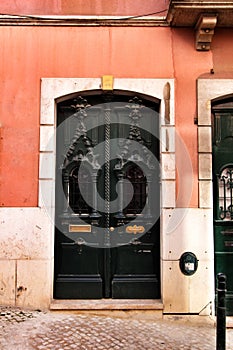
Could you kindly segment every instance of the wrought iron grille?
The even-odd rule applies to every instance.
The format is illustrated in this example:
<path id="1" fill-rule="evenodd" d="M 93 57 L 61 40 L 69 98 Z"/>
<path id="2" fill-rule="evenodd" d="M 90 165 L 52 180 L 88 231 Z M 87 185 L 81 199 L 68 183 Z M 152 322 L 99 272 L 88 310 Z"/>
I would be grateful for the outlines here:
<path id="1" fill-rule="evenodd" d="M 131 164 L 127 169 L 126 171 L 125 178 L 129 180 L 133 187 L 134 192 L 133 197 L 129 204 L 128 205 L 124 210 L 124 215 L 133 215 L 140 214 L 142 211 L 146 203 L 147 195 L 147 181 L 145 176 L 142 170 L 139 166 L 135 164 Z M 124 190 L 124 195 L 126 199 L 127 201 L 127 199 L 130 194 L 126 183 Z"/>
<path id="2" fill-rule="evenodd" d="M 90 173 L 85 169 L 80 170 L 79 167 L 75 167 L 69 176 L 69 194 L 68 192 L 70 206 L 74 213 L 79 215 L 86 214 L 90 214 L 91 210 L 91 209 L 88 205 L 86 200 L 83 199 L 81 192 L 86 194 L 86 199 L 88 198 L 88 202 L 89 204 L 92 200 L 91 196 L 92 196 L 91 188 L 92 181 Z"/>
<path id="3" fill-rule="evenodd" d="M 219 177 L 219 218 L 223 220 L 233 220 L 233 166 L 224 169 L 221 173 Z"/>

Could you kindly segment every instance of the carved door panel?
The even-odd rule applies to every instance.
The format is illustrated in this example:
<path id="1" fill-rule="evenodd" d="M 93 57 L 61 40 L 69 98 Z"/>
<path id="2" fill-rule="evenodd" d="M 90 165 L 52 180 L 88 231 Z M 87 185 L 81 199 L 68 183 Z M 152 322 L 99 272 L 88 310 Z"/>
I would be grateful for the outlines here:
<path id="1" fill-rule="evenodd" d="M 224 273 L 227 277 L 227 296 L 226 301 L 227 311 L 227 315 L 233 315 L 233 274 L 232 270 L 233 262 L 233 103 L 226 103 L 214 106 L 213 111 L 213 168 L 214 190 L 214 223 L 215 245 L 215 273 Z"/>
<path id="2" fill-rule="evenodd" d="M 118 92 L 111 94 L 104 94 L 99 92 L 94 95 L 87 93 L 65 101 L 58 103 L 57 114 L 58 118 L 56 168 L 57 166 L 56 189 L 55 268 L 54 297 L 62 298 L 160 298 L 160 279 L 159 210 L 160 206 L 159 185 L 159 126 L 158 111 L 159 105 L 157 101 L 149 101 L 140 96 L 132 96 Z"/>

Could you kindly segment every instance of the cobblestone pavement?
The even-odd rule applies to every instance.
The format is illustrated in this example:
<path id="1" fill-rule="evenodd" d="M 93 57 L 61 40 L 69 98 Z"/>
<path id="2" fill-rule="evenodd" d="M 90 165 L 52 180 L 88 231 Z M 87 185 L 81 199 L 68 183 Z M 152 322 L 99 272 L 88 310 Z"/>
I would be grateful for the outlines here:
<path id="1" fill-rule="evenodd" d="M 74 349 L 81 350 L 112 350 L 117 349 L 134 350 L 161 350 L 159 349 L 174 350 L 188 349 L 197 350 L 215 350 L 215 328 L 211 325 L 201 325 L 191 323 L 157 319 L 143 319 L 123 318 L 107 316 L 100 316 L 67 312 L 52 312 L 26 311 L 14 308 L 6 308 L 0 308 L 0 350 L 29 350 L 34 349 L 57 350 L 70 350 Z M 233 329 L 227 329 L 227 349 L 233 350 Z"/>

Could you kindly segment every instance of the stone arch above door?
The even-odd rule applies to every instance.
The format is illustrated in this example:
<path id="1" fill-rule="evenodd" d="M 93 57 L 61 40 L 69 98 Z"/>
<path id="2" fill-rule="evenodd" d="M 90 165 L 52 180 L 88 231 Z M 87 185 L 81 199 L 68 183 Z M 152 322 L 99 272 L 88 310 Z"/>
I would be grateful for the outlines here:
<path id="1" fill-rule="evenodd" d="M 45 206 L 50 213 L 53 218 L 54 198 L 55 162 L 55 143 L 56 113 L 56 100 L 66 95 L 89 90 L 99 90 L 101 85 L 101 78 L 41 78 L 41 99 L 40 122 L 40 171 L 39 176 L 40 186 L 39 207 Z M 163 199 L 162 208 L 170 208 L 175 207 L 175 159 L 174 155 L 175 151 L 175 128 L 174 105 L 174 79 L 132 79 L 116 78 L 114 81 L 114 89 L 129 91 L 144 94 L 160 100 L 160 116 L 161 154 L 160 158 L 161 162 L 162 180 L 162 197 Z M 169 124 L 165 119 L 165 113 L 169 113 Z M 43 188 L 49 189 L 44 192 Z M 169 86 L 169 93 L 166 92 Z"/>
<path id="2" fill-rule="evenodd" d="M 198 105 L 197 104 L 198 112 L 198 142 L 199 164 L 199 208 L 208 208 L 213 209 L 212 196 L 213 196 L 212 191 L 212 137 L 211 110 L 211 102 L 217 99 L 224 98 L 224 96 L 232 94 L 233 88 L 233 79 L 208 79 L 198 79 L 197 83 L 197 87 Z"/>

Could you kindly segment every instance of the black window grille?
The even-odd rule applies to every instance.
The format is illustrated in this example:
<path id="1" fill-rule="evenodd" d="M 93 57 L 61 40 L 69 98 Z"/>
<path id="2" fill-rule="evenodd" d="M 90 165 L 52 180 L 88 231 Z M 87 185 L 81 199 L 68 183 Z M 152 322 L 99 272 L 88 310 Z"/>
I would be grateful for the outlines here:
<path id="1" fill-rule="evenodd" d="M 233 220 L 233 166 L 230 166 L 223 169 L 219 177 L 218 186 L 219 184 L 219 218 L 223 220 Z"/>

